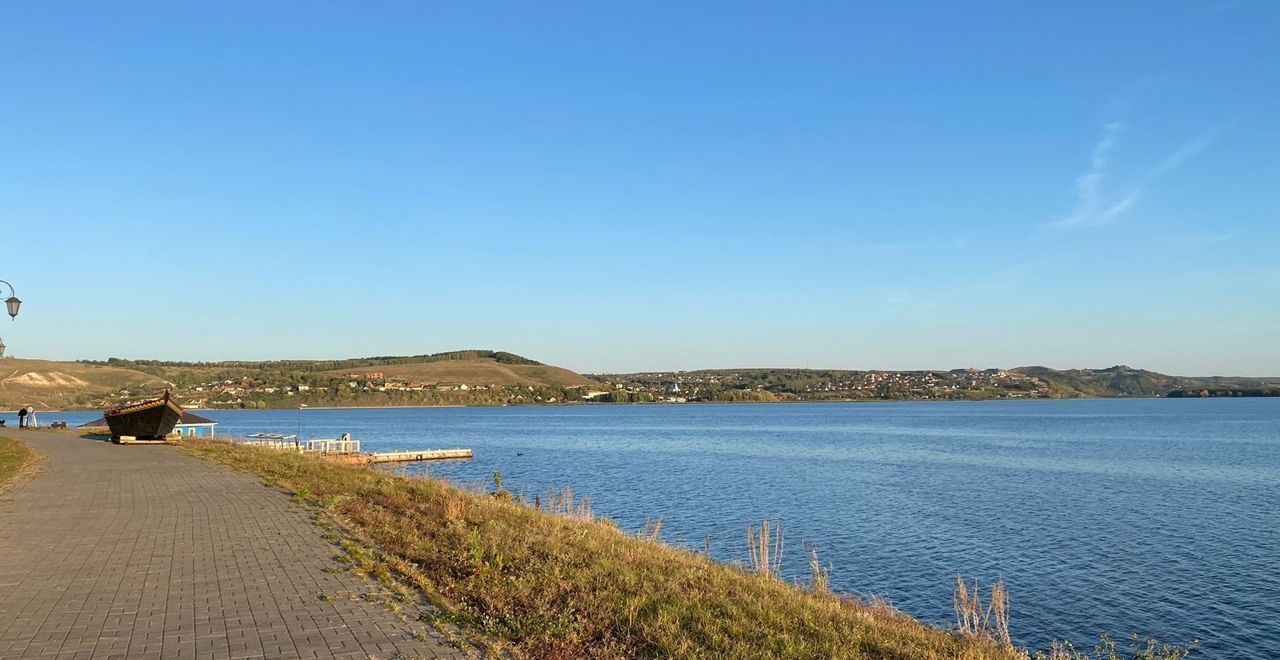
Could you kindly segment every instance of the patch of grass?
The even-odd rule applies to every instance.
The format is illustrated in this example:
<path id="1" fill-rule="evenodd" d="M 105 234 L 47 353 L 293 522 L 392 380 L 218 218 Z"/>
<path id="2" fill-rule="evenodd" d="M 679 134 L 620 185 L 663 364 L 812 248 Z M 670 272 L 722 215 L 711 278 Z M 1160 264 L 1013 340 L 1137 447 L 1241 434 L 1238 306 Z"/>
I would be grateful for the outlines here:
<path id="1" fill-rule="evenodd" d="M 819 559 L 817 548 L 809 546 L 810 556 L 809 566 L 810 574 L 810 588 L 819 593 L 829 593 L 829 587 L 830 565 L 824 566 Z"/>
<path id="2" fill-rule="evenodd" d="M 36 462 L 37 454 L 25 444 L 13 438 L 0 436 L 0 492 L 4 492 L 9 486 L 16 482 L 17 478 Z"/>
<path id="3" fill-rule="evenodd" d="M 609 524 L 579 516 L 553 515 L 508 496 L 468 492 L 436 480 L 395 477 L 363 468 L 337 465 L 310 457 L 205 441 L 192 441 L 187 451 L 252 472 L 296 493 L 304 489 L 376 548 L 377 558 L 353 544 L 345 545 L 347 564 L 383 582 L 383 570 L 424 592 L 455 621 L 507 642 L 516 656 L 547 658 L 701 657 L 1022 658 L 1025 654 L 992 641 L 927 626 L 891 608 L 817 592 L 712 561 L 702 554 L 631 536 Z"/>

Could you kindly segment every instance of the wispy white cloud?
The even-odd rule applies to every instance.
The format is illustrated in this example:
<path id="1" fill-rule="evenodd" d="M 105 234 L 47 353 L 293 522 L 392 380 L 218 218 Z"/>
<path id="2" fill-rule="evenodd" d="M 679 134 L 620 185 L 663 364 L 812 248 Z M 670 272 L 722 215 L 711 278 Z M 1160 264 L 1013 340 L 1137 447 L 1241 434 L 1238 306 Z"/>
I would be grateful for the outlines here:
<path id="1" fill-rule="evenodd" d="M 1129 194 L 1117 200 L 1105 198 L 1102 187 L 1111 152 L 1118 143 L 1120 137 L 1126 128 L 1123 122 L 1116 121 L 1104 124 L 1102 136 L 1092 146 L 1088 169 L 1076 178 L 1075 187 L 1077 201 L 1075 209 L 1066 217 L 1050 223 L 1055 226 L 1086 226 L 1102 224 L 1126 210 L 1137 201 L 1137 195 Z"/>
<path id="2" fill-rule="evenodd" d="M 1176 150 L 1167 156 L 1152 170 L 1146 179 L 1149 181 L 1175 169 L 1191 159 L 1210 146 L 1216 140 L 1223 129 L 1222 127 L 1214 127 L 1196 136 L 1182 145 Z"/>
<path id="3" fill-rule="evenodd" d="M 1089 167 L 1076 180 L 1076 206 L 1070 214 L 1048 224 L 1055 227 L 1092 227 L 1111 223 L 1135 206 L 1143 196 L 1147 188 L 1160 177 L 1178 168 L 1212 145 L 1224 128 L 1214 127 L 1190 139 L 1171 152 L 1136 182 L 1123 189 L 1121 193 L 1109 195 L 1105 193 L 1104 180 L 1110 152 L 1114 149 L 1125 126 L 1122 122 L 1111 122 L 1103 126 L 1103 134 L 1092 149 Z"/>
<path id="4" fill-rule="evenodd" d="M 1099 187 L 1106 168 L 1110 151 L 1115 147 L 1125 127 L 1122 122 L 1112 122 L 1105 125 L 1103 135 L 1095 144 L 1091 152 L 1090 165 L 1087 171 L 1076 179 L 1077 196 L 1082 205 L 1093 206 L 1099 202 Z"/>

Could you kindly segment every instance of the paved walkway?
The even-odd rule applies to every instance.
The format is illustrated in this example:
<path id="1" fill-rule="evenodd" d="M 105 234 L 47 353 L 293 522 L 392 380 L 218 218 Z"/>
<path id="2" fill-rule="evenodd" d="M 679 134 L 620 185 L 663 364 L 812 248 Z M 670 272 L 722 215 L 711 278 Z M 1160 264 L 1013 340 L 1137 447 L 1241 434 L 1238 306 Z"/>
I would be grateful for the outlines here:
<path id="1" fill-rule="evenodd" d="M 337 550 L 286 493 L 262 486 L 260 479 L 159 446 L 119 446 L 68 435 L 5 429 L 4 434 L 21 439 L 47 456 L 43 474 L 0 496 L 0 658 L 333 658 L 451 657 L 460 655 L 427 627 L 362 599 L 376 588 L 348 572 L 331 572 Z"/>

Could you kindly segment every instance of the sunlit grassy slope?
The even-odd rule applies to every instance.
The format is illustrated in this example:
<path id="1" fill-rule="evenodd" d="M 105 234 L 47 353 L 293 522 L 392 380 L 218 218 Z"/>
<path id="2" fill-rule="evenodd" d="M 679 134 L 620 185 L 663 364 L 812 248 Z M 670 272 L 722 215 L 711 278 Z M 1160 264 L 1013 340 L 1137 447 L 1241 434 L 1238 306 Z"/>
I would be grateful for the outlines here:
<path id="1" fill-rule="evenodd" d="M 1020 654 L 995 644 L 930 627 L 890 609 L 850 601 L 714 562 L 700 554 L 626 534 L 604 521 L 548 513 L 505 497 L 466 491 L 437 480 L 399 477 L 371 470 L 337 466 L 315 458 L 210 442 L 195 442 L 187 449 L 198 455 L 253 472 L 327 510 L 378 549 L 380 559 L 364 559 L 366 571 L 391 573 L 423 590 L 467 627 L 506 642 L 515 655 L 542 658 L 704 657 L 877 658 L 1016 658 Z"/>
<path id="2" fill-rule="evenodd" d="M 135 388 L 141 392 L 148 393 L 165 388 L 167 384 L 163 378 L 126 368 L 71 362 L 6 358 L 0 361 L 0 408 L 13 408 L 30 405 L 43 410 L 71 407 L 99 407 L 102 398 L 123 388 Z"/>

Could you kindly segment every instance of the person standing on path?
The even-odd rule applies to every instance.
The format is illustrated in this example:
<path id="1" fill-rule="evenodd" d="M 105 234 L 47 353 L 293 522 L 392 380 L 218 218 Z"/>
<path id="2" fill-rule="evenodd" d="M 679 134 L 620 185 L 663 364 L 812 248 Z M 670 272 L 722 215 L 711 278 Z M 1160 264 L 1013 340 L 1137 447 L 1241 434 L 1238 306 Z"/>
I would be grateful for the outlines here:
<path id="1" fill-rule="evenodd" d="M 19 426 L 20 429 L 26 427 L 26 421 L 27 411 L 26 407 L 23 407 L 18 410 Z"/>
<path id="2" fill-rule="evenodd" d="M 27 410 L 27 428 L 38 428 L 38 424 L 36 418 L 36 412 L 33 406 L 28 406 L 26 410 Z"/>

